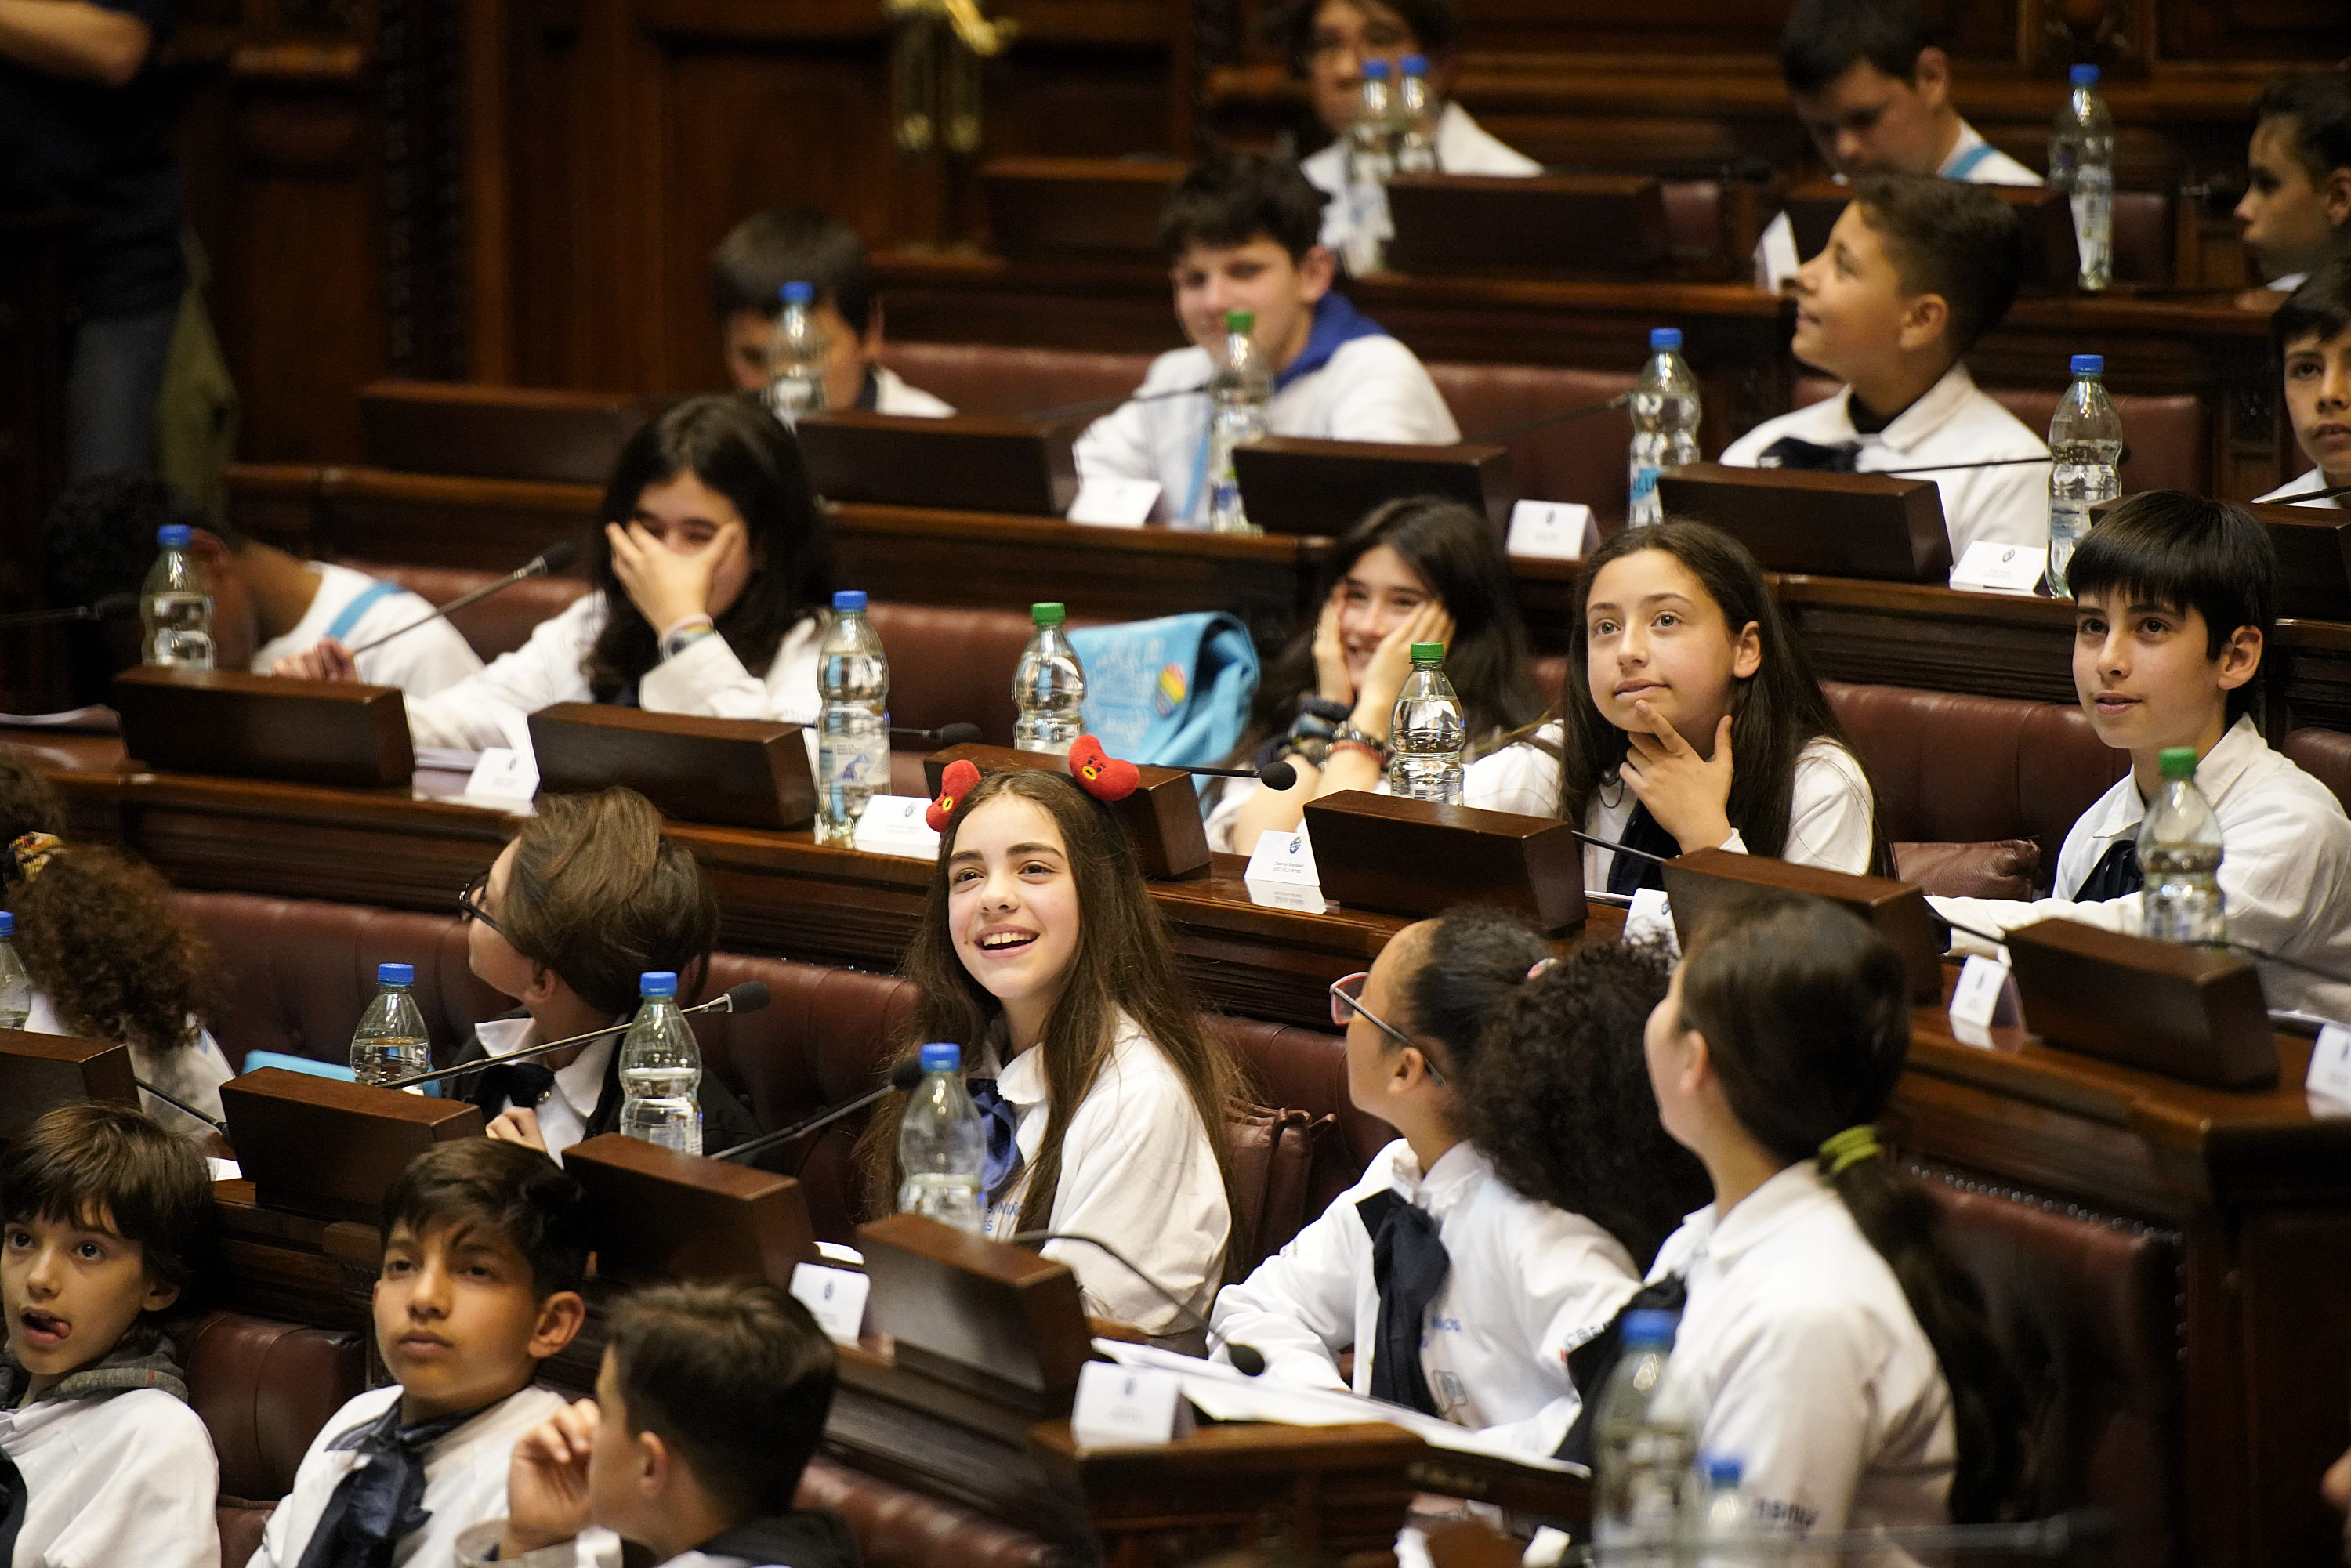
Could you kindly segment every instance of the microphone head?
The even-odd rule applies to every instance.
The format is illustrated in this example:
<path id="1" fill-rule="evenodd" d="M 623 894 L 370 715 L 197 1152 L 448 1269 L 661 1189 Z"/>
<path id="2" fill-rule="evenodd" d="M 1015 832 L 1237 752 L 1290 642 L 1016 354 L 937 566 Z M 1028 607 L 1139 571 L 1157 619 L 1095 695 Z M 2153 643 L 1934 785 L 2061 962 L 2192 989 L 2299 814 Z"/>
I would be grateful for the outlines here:
<path id="1" fill-rule="evenodd" d="M 579 555 L 580 546 L 576 539 L 565 538 L 554 542 L 541 551 L 535 559 L 542 573 L 550 575 L 566 570 Z"/>
<path id="2" fill-rule="evenodd" d="M 904 1058 L 892 1068 L 889 1080 L 892 1088 L 902 1093 L 911 1093 L 920 1083 L 925 1074 L 917 1057 Z"/>
<path id="3" fill-rule="evenodd" d="M 1232 1365 L 1246 1376 L 1254 1377 L 1262 1374 L 1266 1367 L 1265 1358 L 1255 1346 L 1228 1341 L 1224 1347 Z"/>
<path id="4" fill-rule="evenodd" d="M 979 743 L 983 737 L 981 729 L 977 725 L 967 722 L 956 722 L 939 727 L 935 733 L 941 747 Z"/>
<path id="5" fill-rule="evenodd" d="M 137 594 L 125 591 L 107 595 L 94 601 L 89 608 L 93 618 L 102 621 L 129 616 L 138 612 L 140 601 Z"/>
<path id="6" fill-rule="evenodd" d="M 1261 784 L 1277 791 L 1285 791 L 1295 786 L 1298 777 L 1294 768 L 1288 760 L 1278 760 L 1258 770 L 1258 779 Z"/>
<path id="7" fill-rule="evenodd" d="M 765 981 L 748 980 L 732 987 L 724 994 L 729 1012 L 738 1014 L 759 1011 L 768 1005 L 771 999 L 771 989 Z"/>

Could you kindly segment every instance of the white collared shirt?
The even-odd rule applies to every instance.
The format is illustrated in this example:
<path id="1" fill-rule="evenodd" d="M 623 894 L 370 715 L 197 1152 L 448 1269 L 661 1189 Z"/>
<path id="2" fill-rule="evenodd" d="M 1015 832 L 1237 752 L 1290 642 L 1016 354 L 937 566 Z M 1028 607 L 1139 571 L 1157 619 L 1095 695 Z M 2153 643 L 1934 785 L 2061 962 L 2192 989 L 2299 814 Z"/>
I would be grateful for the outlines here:
<path id="1" fill-rule="evenodd" d="M 2194 779 L 2219 820 L 2224 852 L 2219 873 L 2230 937 L 2338 973 L 2351 972 L 2351 821 L 2328 788 L 2268 746 L 2249 716 L 2240 718 L 2199 763 Z M 2115 841 L 2137 836 L 2146 808 L 2133 777 L 2126 774 L 2079 818 L 2064 841 L 2053 883 L 2064 896 L 2025 902 L 1951 898 L 1930 898 L 1937 910 L 1954 924 L 1998 933 L 2043 919 L 2063 918 L 2131 933 L 2140 930 L 2140 894 L 2088 904 L 2072 897 Z M 2267 963 L 2259 965 L 2269 1004 L 2351 1023 L 2351 988 Z M 1954 952 L 1990 953 L 1991 945 L 1955 929 Z"/>
<path id="2" fill-rule="evenodd" d="M 195 1035 L 192 1041 L 162 1051 L 137 1043 L 127 1044 L 134 1077 L 142 1083 L 159 1088 L 215 1119 L 224 1114 L 219 1087 L 237 1073 L 209 1030 L 192 1016 L 186 1021 Z M 142 1089 L 140 1107 L 170 1131 L 202 1141 L 208 1140 L 216 1129 Z M 52 1002 L 41 989 L 34 988 L 24 1028 L 26 1032 L 57 1035 L 73 1035 L 58 1018 Z"/>
<path id="3" fill-rule="evenodd" d="M 414 745 L 472 751 L 506 745 L 529 754 L 528 715 L 558 703 L 594 700 L 582 664 L 606 623 L 608 611 L 603 594 L 592 591 L 535 628 L 527 643 L 464 682 L 429 698 L 410 698 L 405 707 Z M 722 636 L 704 636 L 647 672 L 639 685 L 640 704 L 646 712 L 773 720 L 810 726 L 806 737 L 813 758 L 820 699 L 817 685 L 817 653 L 828 618 L 820 615 L 802 619 L 784 635 L 764 677 L 749 673 Z"/>
<path id="4" fill-rule="evenodd" d="M 932 418 L 950 417 L 956 412 L 950 404 L 930 393 L 912 386 L 886 366 L 876 363 L 872 367 L 875 389 L 875 412 L 883 414 Z"/>
<path id="5" fill-rule="evenodd" d="M 2299 287 L 2310 277 L 2306 271 L 2282 276 L 2269 281 L 2264 287 L 2272 291 L 2289 292 Z"/>
<path id="6" fill-rule="evenodd" d="M 586 1136 L 586 1128 L 601 1099 L 608 1067 L 621 1037 L 608 1035 L 589 1043 L 577 1059 L 554 1071 L 553 1088 L 535 1110 L 538 1127 L 549 1154 L 560 1164 L 565 1151 Z M 519 1019 L 493 1019 L 475 1024 L 475 1033 L 485 1050 L 487 1066 L 511 1053 L 539 1042 L 536 1020 L 527 1016 Z M 514 1107 L 510 1098 L 498 1109 L 500 1113 Z"/>
<path id="7" fill-rule="evenodd" d="M 1370 1394 L 1380 1302 L 1373 1269 L 1373 1239 L 1356 1206 L 1374 1193 L 1392 1189 L 1434 1218 L 1451 1266 L 1422 1326 L 1421 1364 L 1440 1416 L 1466 1428 L 1508 1428 L 1501 1436 L 1528 1453 L 1554 1453 L 1582 1404 L 1565 1366 L 1567 1354 L 1602 1331 L 1639 1285 L 1638 1271 L 1622 1244 L 1592 1220 L 1525 1198 L 1499 1179 L 1487 1156 L 1466 1141 L 1454 1145 L 1424 1176 L 1407 1142 L 1398 1139 L 1374 1155 L 1362 1178 L 1244 1281 L 1220 1291 L 1212 1320 L 1218 1333 L 1265 1355 L 1268 1377 L 1325 1387 L 1343 1387 L 1334 1357 L 1353 1346 L 1354 1393 Z"/>
<path id="8" fill-rule="evenodd" d="M 1939 177 L 1977 184 L 2024 187 L 2043 185 L 2043 179 L 2015 159 L 1992 147 L 1971 124 L 1962 120 L 1952 151 L 1937 171 Z M 1793 277 L 1801 263 L 1791 219 L 1784 211 L 1776 215 L 1760 238 L 1753 256 L 1757 287 L 1776 293 Z"/>
<path id="9" fill-rule="evenodd" d="M 2289 497 L 2331 487 L 2332 483 L 2322 469 L 2314 467 L 2296 479 L 2256 498 L 2256 504 L 2278 501 Z M 2323 498 L 2295 501 L 2289 504 L 2308 507 L 2344 509 L 2346 497 L 2341 495 Z"/>
<path id="10" fill-rule="evenodd" d="M 1874 830 L 1874 797 L 1865 773 L 1850 752 L 1834 740 L 1817 737 L 1800 750 L 1792 787 L 1790 827 L 1780 859 L 1855 874 L 1868 873 Z M 1465 780 L 1465 805 L 1531 816 L 1552 816 L 1558 810 L 1560 767 L 1556 755 L 1542 747 L 1557 747 L 1563 734 L 1556 721 L 1538 731 L 1532 741 L 1517 743 L 1469 765 Z M 1620 841 L 1638 801 L 1630 788 L 1621 785 L 1596 790 L 1587 809 L 1585 832 Z M 1587 844 L 1583 851 L 1586 888 L 1605 891 L 1614 852 Z M 1750 851 L 1736 829 L 1719 847 L 1741 854 Z"/>
<path id="11" fill-rule="evenodd" d="M 1964 363 L 1955 363 L 1936 383 L 1876 434 L 1859 434 L 1850 416 L 1850 390 L 1766 422 L 1729 445 L 1719 459 L 1726 465 L 1756 466 L 1766 447 L 1789 435 L 1824 446 L 1857 443 L 1856 471 L 1875 473 L 2009 458 L 2039 458 L 2043 460 L 1921 475 L 1937 482 L 1955 566 L 1970 544 L 1982 539 L 2041 549 L 2049 542 L 2049 469 L 2046 444 L 2002 405 L 1977 387 Z"/>
<path id="12" fill-rule="evenodd" d="M 216 1457 L 204 1422 L 182 1399 L 160 1388 L 133 1388 L 119 1392 L 36 1402 L 24 1407 L 0 1410 L 0 1452 L 16 1464 L 26 1490 L 26 1512 L 15 1542 L 12 1568 L 219 1568 L 220 1553 L 215 1507 L 219 1487 Z"/>
<path id="13" fill-rule="evenodd" d="M 398 632 L 392 641 L 356 655 L 357 678 L 364 684 L 396 686 L 411 696 L 430 696 L 482 670 L 482 661 L 461 633 L 446 620 L 429 620 L 435 608 L 419 595 L 401 588 L 375 598 L 339 636 L 345 647 L 355 647 Z M 380 580 L 344 566 L 314 560 L 304 565 L 320 582 L 307 610 L 293 628 L 257 648 L 248 667 L 255 673 L 268 674 L 279 660 L 308 650 L 328 635 L 352 603 L 377 587 Z"/>
<path id="14" fill-rule="evenodd" d="M 1232 1219 L 1210 1130 L 1204 1125 L 1184 1081 L 1165 1054 L 1134 1020 L 1121 1013 L 1111 1051 L 1094 1083 L 1070 1118 L 1061 1145 L 1061 1168 L 1048 1226 L 1053 1230 L 1097 1237 L 1123 1254 L 1180 1301 L 1205 1316 L 1219 1281 Z M 1176 1311 L 1114 1260 L 1092 1247 L 1053 1241 L 1039 1249 L 1075 1273 L 1089 1312 L 1158 1333 L 1180 1330 Z M 1029 1176 L 1042 1148 L 1050 1110 L 1041 1050 L 1034 1047 L 995 1071 L 998 1092 L 1018 1113 L 1016 1138 L 1023 1170 L 987 1210 L 986 1233 L 999 1241 L 1016 1233 Z M 991 1071 L 991 1049 L 979 1074 Z"/>
<path id="15" fill-rule="evenodd" d="M 1439 172 L 1451 174 L 1523 177 L 1541 173 L 1543 165 L 1488 133 L 1459 103 L 1447 99 L 1437 120 L 1436 148 Z M 1310 182 L 1331 198 L 1324 208 L 1320 244 L 1343 256 L 1356 226 L 1347 191 L 1347 141 L 1343 135 L 1301 162 L 1301 171 Z"/>
<path id="16" fill-rule="evenodd" d="M 1382 333 L 1343 342 L 1322 368 L 1304 374 L 1274 393 L 1267 410 L 1270 434 L 1372 442 L 1444 444 L 1459 441 L 1459 429 L 1426 368 L 1401 342 Z M 1088 426 L 1073 453 L 1081 478 L 1106 476 L 1154 481 L 1162 487 L 1154 516 L 1162 520 L 1197 526 L 1205 521 L 1209 503 L 1206 467 L 1209 401 L 1207 394 L 1165 396 L 1152 402 L 1135 400 L 1206 385 L 1212 369 L 1207 350 L 1193 346 L 1155 358 L 1133 399 Z"/>
<path id="17" fill-rule="evenodd" d="M 1698 1211 L 1661 1247 L 1649 1278 L 1684 1274 L 1688 1292 L 1668 1365 L 1666 1397 L 1680 1402 L 1697 1418 L 1699 1453 L 1738 1458 L 1760 1517 L 1798 1532 L 1944 1524 L 1958 1452 L 1949 1391 L 1932 1345 L 1915 1318 L 1897 1280 L 1812 1160 L 1782 1169 L 1719 1218 L 1712 1205 Z"/>

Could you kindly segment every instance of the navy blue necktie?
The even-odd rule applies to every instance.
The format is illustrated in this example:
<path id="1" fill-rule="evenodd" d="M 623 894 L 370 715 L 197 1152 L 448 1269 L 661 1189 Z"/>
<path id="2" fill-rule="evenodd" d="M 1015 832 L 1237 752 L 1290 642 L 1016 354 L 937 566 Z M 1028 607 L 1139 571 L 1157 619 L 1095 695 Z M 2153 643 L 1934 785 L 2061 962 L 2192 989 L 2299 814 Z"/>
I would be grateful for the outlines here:
<path id="1" fill-rule="evenodd" d="M 1857 472 L 1858 444 L 1819 444 L 1791 435 L 1776 440 L 1757 455 L 1758 467 L 1847 473 Z"/>
<path id="2" fill-rule="evenodd" d="M 1374 1276 L 1379 1301 L 1370 1381 L 1370 1396 L 1435 1416 L 1441 1416 L 1427 1382 L 1421 1356 L 1427 1311 L 1449 1273 L 1449 1257 L 1432 1218 L 1393 1189 L 1384 1189 L 1359 1201 L 1356 1207 L 1373 1243 Z"/>
<path id="3" fill-rule="evenodd" d="M 397 1401 L 378 1420 L 337 1438 L 329 1450 L 358 1450 L 363 1461 L 338 1484 L 299 1561 L 298 1568 L 390 1568 L 398 1542 L 430 1524 L 432 1514 L 421 1505 L 425 1490 L 425 1449 L 480 1413 L 479 1408 L 403 1427 Z"/>
<path id="4" fill-rule="evenodd" d="M 2116 899 L 2142 891 L 2145 878 L 2136 852 L 2136 840 L 2126 837 L 2110 845 L 2073 897 L 2078 902 L 2101 902 Z"/>
<path id="5" fill-rule="evenodd" d="M 968 1091 L 982 1117 L 987 1138 L 987 1151 L 983 1172 L 984 1199 L 992 1204 L 1005 1191 L 1019 1174 L 1022 1163 L 1017 1142 L 1019 1109 L 1001 1096 L 994 1078 L 974 1078 L 967 1081 Z"/>
<path id="6" fill-rule="evenodd" d="M 1591 1467 L 1594 1457 L 1594 1425 L 1599 1399 L 1622 1354 L 1622 1326 L 1625 1314 L 1637 1310 L 1664 1310 L 1678 1313 L 1686 1303 L 1687 1289 L 1683 1275 L 1670 1275 L 1636 1291 L 1603 1331 L 1568 1354 L 1567 1369 L 1580 1398 L 1580 1409 L 1554 1457 Z"/>
<path id="7" fill-rule="evenodd" d="M 1653 861 L 1639 855 L 1618 852 L 1612 856 L 1606 891 L 1619 896 L 1628 896 L 1644 887 L 1663 891 L 1662 867 Z M 1657 823 L 1645 804 L 1637 803 L 1618 841 L 1629 848 L 1670 859 L 1682 853 L 1679 843 Z"/>

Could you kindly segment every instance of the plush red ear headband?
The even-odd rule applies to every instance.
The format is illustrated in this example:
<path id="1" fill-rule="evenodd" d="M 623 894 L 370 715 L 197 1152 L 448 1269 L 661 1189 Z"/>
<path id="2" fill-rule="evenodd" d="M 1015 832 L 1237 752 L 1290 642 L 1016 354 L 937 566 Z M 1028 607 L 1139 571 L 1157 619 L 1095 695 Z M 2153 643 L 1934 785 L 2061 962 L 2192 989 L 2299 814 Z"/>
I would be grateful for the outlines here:
<path id="1" fill-rule="evenodd" d="M 1071 746 L 1068 759 L 1069 774 L 1087 793 L 1108 804 L 1131 795 L 1140 785 L 1139 770 L 1134 763 L 1109 756 L 1096 737 L 1081 735 Z M 944 831 L 962 800 L 981 781 L 979 768 L 968 759 L 960 759 L 947 766 L 942 777 L 942 794 L 926 809 L 925 821 L 934 831 Z"/>

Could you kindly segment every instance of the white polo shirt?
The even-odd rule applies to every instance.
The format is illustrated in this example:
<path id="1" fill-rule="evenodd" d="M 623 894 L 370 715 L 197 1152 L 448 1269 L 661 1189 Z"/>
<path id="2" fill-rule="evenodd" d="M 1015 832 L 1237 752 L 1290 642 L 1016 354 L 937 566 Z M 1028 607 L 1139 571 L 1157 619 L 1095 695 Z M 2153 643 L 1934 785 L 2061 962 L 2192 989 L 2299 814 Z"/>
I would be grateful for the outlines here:
<path id="1" fill-rule="evenodd" d="M 427 621 L 436 608 L 415 593 L 350 568 L 315 560 L 304 564 L 320 583 L 303 616 L 290 630 L 256 649 L 249 667 L 255 673 L 268 674 L 279 660 L 305 652 L 330 634 L 349 648 L 399 632 L 391 642 L 356 655 L 357 676 L 361 683 L 399 687 L 408 696 L 430 696 L 482 670 L 482 661 L 458 631 L 445 619 Z"/>

